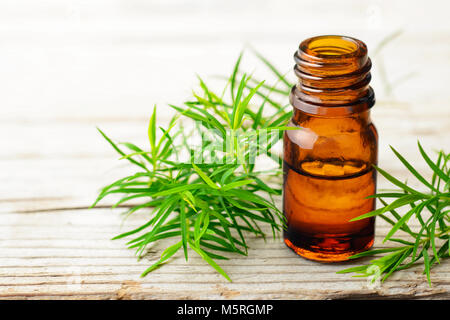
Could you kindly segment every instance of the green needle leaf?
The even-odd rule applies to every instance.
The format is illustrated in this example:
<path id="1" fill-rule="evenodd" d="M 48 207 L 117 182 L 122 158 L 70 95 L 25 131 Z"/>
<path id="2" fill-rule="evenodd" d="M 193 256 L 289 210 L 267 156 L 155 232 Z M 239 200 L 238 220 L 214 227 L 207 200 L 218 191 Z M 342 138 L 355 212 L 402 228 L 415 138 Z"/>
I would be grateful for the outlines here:
<path id="1" fill-rule="evenodd" d="M 221 190 L 224 191 L 230 190 L 235 188 L 250 184 L 255 182 L 255 180 L 242 180 L 238 181 L 235 182 L 231 183 L 230 183 L 222 187 Z"/>
<path id="2" fill-rule="evenodd" d="M 167 248 L 162 254 L 160 260 L 144 271 L 141 275 L 141 277 L 144 277 L 149 273 L 156 269 L 162 264 L 168 260 L 171 257 L 179 250 L 183 243 L 179 242 Z"/>
<path id="3" fill-rule="evenodd" d="M 274 65 L 269 62 L 266 58 L 256 51 L 254 50 L 255 55 L 278 77 L 278 79 L 282 82 L 289 88 L 291 88 L 293 85 L 288 82 L 285 78 L 274 66 Z"/>
<path id="4" fill-rule="evenodd" d="M 230 88 L 232 100 L 232 101 L 234 105 L 235 99 L 235 94 L 234 92 L 236 79 L 236 75 L 237 75 L 243 54 L 243 51 L 242 51 L 239 56 L 236 62 L 234 67 L 233 72 L 230 79 L 231 84 Z"/>
<path id="5" fill-rule="evenodd" d="M 430 167 L 444 182 L 448 182 L 450 178 L 448 174 L 449 173 L 445 174 L 436 164 L 435 165 L 425 152 L 422 147 L 420 143 L 418 141 L 418 146 L 421 154 L 424 159 Z"/>
<path id="6" fill-rule="evenodd" d="M 200 183 L 196 184 L 189 184 L 171 188 L 167 189 L 163 191 L 152 194 L 153 197 L 158 197 L 165 196 L 177 193 L 180 193 L 184 191 L 198 189 L 203 188 L 206 186 L 204 184 Z"/>
<path id="7" fill-rule="evenodd" d="M 187 243 L 189 235 L 188 234 L 188 230 L 186 218 L 186 213 L 185 211 L 186 207 L 184 202 L 185 200 L 183 199 L 181 200 L 180 201 L 180 221 L 181 231 L 182 241 L 185 258 L 186 262 L 188 260 Z"/>
<path id="8" fill-rule="evenodd" d="M 400 160 L 411 173 L 421 182 L 426 186 L 435 191 L 437 191 L 430 183 L 417 172 L 412 165 L 408 163 L 406 159 L 402 156 L 391 146 L 390 147 L 391 149 Z"/>
<path id="9" fill-rule="evenodd" d="M 151 148 L 153 150 L 155 149 L 156 133 L 156 106 L 155 104 L 153 111 L 153 112 L 150 118 L 148 129 L 148 136 Z"/>
<path id="10" fill-rule="evenodd" d="M 374 166 L 379 173 L 381 174 L 388 180 L 395 185 L 396 185 L 402 189 L 409 192 L 413 194 L 421 194 L 421 193 L 411 188 L 397 179 L 392 176 L 382 169 L 376 166 Z"/>
<path id="11" fill-rule="evenodd" d="M 123 156 L 125 156 L 125 153 L 109 138 L 103 131 L 98 128 L 97 129 L 105 139 L 117 152 Z M 148 170 L 145 165 L 142 164 L 138 162 L 131 158 L 127 158 L 127 160 L 136 165 L 148 171 Z"/>
<path id="12" fill-rule="evenodd" d="M 211 188 L 215 189 L 219 189 L 219 188 L 204 172 L 198 167 L 193 163 L 192 162 L 192 166 L 195 171 Z"/>
<path id="13" fill-rule="evenodd" d="M 219 265 L 211 259 L 207 253 L 198 247 L 196 247 L 190 240 L 189 244 L 192 249 L 198 254 L 209 264 L 226 279 L 230 282 L 231 282 L 231 279 L 229 277 Z"/>
<path id="14" fill-rule="evenodd" d="M 431 278 L 430 271 L 431 267 L 428 254 L 424 249 L 423 257 L 424 259 L 425 268 L 424 272 L 426 273 L 427 279 L 430 286 L 431 288 Z"/>
<path id="15" fill-rule="evenodd" d="M 397 208 L 418 200 L 423 199 L 423 195 L 420 195 L 414 194 L 412 195 L 406 195 L 396 200 L 387 206 L 384 207 L 362 215 L 352 219 L 349 221 L 355 221 L 375 216 L 380 215 L 386 212 Z"/>

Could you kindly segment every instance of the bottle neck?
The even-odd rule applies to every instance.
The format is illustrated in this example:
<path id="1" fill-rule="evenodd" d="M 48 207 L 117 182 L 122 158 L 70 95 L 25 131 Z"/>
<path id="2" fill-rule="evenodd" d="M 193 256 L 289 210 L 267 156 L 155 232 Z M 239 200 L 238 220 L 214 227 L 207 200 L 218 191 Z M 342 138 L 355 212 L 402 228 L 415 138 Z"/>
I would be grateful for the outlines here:
<path id="1" fill-rule="evenodd" d="M 332 117 L 348 116 L 355 113 L 361 113 L 371 108 L 375 102 L 375 96 L 373 90 L 369 85 L 371 78 L 371 61 L 367 54 L 367 48 L 364 43 L 354 38 L 339 36 L 319 36 L 303 41 L 294 56 L 296 64 L 294 68 L 295 73 L 299 80 L 298 84 L 291 89 L 290 101 L 296 110 L 313 115 Z"/>

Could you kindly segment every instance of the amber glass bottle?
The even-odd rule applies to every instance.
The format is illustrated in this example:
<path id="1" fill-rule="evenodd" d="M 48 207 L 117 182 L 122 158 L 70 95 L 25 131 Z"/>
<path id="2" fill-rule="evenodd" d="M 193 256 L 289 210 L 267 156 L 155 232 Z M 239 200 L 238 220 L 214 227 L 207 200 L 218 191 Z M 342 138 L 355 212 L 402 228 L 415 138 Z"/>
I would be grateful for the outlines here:
<path id="1" fill-rule="evenodd" d="M 303 41 L 294 56 L 296 64 L 294 70 L 300 82 L 292 88 L 290 99 L 294 112 L 290 125 L 301 129 L 286 131 L 284 137 L 284 169 L 283 208 L 287 221 L 287 229 L 284 233 L 284 242 L 298 254 L 308 259 L 332 262 L 345 260 L 352 255 L 370 248 L 374 240 L 374 218 L 348 222 L 353 218 L 375 209 L 375 200 L 365 198 L 374 193 L 376 188 L 376 174 L 372 166 L 377 163 L 377 132 L 370 118 L 370 109 L 375 103 L 374 93 L 369 84 L 371 77 L 371 62 L 367 55 L 367 46 L 362 42 L 353 38 L 341 36 L 319 36 Z"/>

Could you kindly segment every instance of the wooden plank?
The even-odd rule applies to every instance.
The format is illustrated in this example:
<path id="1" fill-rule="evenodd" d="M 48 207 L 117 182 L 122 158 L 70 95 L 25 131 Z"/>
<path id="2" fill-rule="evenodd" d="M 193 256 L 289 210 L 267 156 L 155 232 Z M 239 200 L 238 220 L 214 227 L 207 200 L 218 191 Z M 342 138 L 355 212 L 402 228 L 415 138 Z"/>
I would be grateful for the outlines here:
<path id="1" fill-rule="evenodd" d="M 161 247 L 152 248 L 143 261 L 137 263 L 130 250 L 125 249 L 123 241 L 112 241 L 108 240 L 120 230 L 120 219 L 117 212 L 96 209 L 92 211 L 75 210 L 71 211 L 6 214 L 0 226 L 2 258 L 0 262 L 0 298 L 72 298 L 87 299 L 102 298 L 115 299 L 132 298 L 143 299 L 164 298 L 179 299 L 183 298 L 202 299 L 207 298 L 254 299 L 263 297 L 293 299 L 363 297 L 367 298 L 384 297 L 409 297 L 420 298 L 447 297 L 450 286 L 450 270 L 443 265 L 432 270 L 433 288 L 426 286 L 425 276 L 421 274 L 421 268 L 414 268 L 394 275 L 391 280 L 374 289 L 368 287 L 366 280 L 335 273 L 356 263 L 320 264 L 300 258 L 284 245 L 280 238 L 265 241 L 250 236 L 250 249 L 248 257 L 233 255 L 231 260 L 220 263 L 234 280 L 230 284 L 191 251 L 188 264 L 180 255 L 145 278 L 139 278 L 140 273 L 158 257 Z M 145 215 L 135 215 L 127 223 L 126 227 L 131 228 L 145 221 Z M 386 232 L 388 225 L 378 220 L 376 243 L 381 243 L 381 235 Z M 22 222 L 11 225 L 7 222 L 14 218 Z"/>

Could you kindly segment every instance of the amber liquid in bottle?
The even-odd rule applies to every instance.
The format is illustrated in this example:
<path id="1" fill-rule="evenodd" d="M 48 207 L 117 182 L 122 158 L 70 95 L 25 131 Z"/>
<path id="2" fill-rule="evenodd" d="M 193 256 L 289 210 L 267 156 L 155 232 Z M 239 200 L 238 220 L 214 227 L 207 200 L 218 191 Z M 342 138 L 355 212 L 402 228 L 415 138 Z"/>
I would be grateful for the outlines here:
<path id="1" fill-rule="evenodd" d="M 375 103 L 373 90 L 369 87 L 371 62 L 367 55 L 366 46 L 360 41 L 352 38 L 340 36 L 322 36 L 304 40 L 295 55 L 296 65 L 294 69 L 300 83 L 292 89 L 290 99 L 295 111 L 290 124 L 301 129 L 285 131 L 284 140 L 284 165 L 283 208 L 287 221 L 287 228 L 284 233 L 284 242 L 298 254 L 309 259 L 330 262 L 347 260 L 349 256 L 368 249 L 374 244 L 374 218 L 360 220 L 349 222 L 354 218 L 375 209 L 375 200 L 366 197 L 375 193 L 376 185 L 376 175 L 372 165 L 377 163 L 377 132 L 370 119 L 370 109 Z"/>

